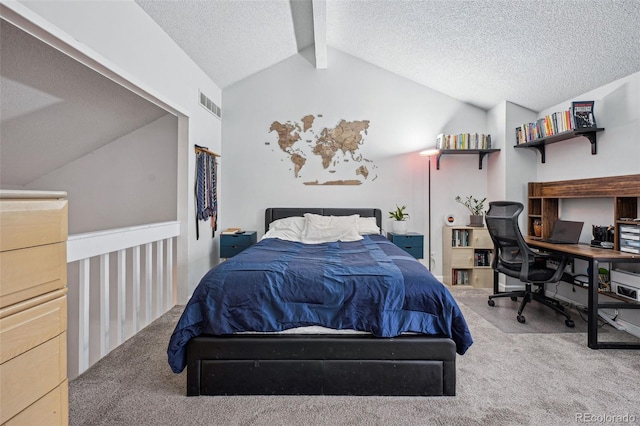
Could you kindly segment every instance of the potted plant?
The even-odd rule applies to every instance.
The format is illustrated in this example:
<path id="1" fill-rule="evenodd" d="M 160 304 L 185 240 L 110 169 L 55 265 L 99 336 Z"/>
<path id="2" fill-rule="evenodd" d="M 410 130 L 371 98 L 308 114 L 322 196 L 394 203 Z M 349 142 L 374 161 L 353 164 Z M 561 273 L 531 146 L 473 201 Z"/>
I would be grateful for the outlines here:
<path id="1" fill-rule="evenodd" d="M 461 196 L 456 196 L 455 201 L 465 206 L 470 212 L 470 219 L 469 226 L 476 226 L 480 227 L 484 226 L 484 222 L 483 218 L 484 214 L 484 204 L 486 200 L 486 197 L 480 200 L 472 196 L 467 196 L 464 200 Z"/>
<path id="2" fill-rule="evenodd" d="M 392 211 L 389 211 L 390 218 L 394 219 L 392 231 L 396 234 L 406 234 L 407 230 L 407 219 L 409 218 L 409 214 L 405 212 L 406 208 L 404 205 L 400 207 L 396 205 L 396 209 Z"/>

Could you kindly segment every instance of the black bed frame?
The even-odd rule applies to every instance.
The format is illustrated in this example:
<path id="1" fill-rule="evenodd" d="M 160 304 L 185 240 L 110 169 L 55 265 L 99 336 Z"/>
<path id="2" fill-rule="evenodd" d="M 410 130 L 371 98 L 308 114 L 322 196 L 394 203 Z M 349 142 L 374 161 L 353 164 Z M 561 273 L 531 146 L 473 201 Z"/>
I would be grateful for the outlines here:
<path id="1" fill-rule="evenodd" d="M 454 342 L 450 338 L 419 335 L 404 335 L 393 338 L 380 338 L 365 334 L 308 335 L 304 334 L 242 334 L 221 336 L 203 335 L 191 339 L 187 346 L 187 395 L 383 395 L 406 396 L 453 396 L 456 391 L 456 350 Z M 265 230 L 273 220 L 310 213 L 340 216 L 358 214 L 363 217 L 374 217 L 381 228 L 381 213 L 380 209 L 312 208 L 268 208 L 265 213 Z"/>

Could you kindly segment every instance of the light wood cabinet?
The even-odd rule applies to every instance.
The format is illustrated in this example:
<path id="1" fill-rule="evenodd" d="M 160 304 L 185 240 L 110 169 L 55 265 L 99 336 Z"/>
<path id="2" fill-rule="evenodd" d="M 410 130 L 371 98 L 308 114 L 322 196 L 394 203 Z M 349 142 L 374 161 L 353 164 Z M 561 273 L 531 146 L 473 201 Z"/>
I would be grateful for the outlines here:
<path id="1" fill-rule="evenodd" d="M 66 279 L 67 201 L 65 192 L 17 191 L 0 190 L 0 425 L 33 424 L 68 425 L 67 336 L 67 296 Z"/>
<path id="2" fill-rule="evenodd" d="M 452 227 L 445 226 L 443 230 L 443 282 L 448 285 L 468 285 L 478 288 L 491 288 L 493 284 L 493 272 L 491 265 L 494 247 L 487 229 L 483 227 L 456 226 Z"/>

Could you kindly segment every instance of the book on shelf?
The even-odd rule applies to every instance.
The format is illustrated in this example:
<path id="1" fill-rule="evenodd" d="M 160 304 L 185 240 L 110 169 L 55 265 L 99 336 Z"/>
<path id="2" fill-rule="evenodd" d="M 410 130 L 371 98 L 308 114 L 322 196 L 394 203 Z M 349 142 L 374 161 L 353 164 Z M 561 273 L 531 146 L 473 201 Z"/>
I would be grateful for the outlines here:
<path id="1" fill-rule="evenodd" d="M 469 272 L 466 270 L 453 270 L 452 273 L 452 283 L 455 285 L 468 285 L 469 283 Z"/>
<path id="2" fill-rule="evenodd" d="M 520 144 L 555 135 L 561 133 L 573 130 L 575 127 L 571 109 L 553 113 L 540 118 L 534 122 L 524 124 L 516 128 L 516 144 Z"/>
<path id="3" fill-rule="evenodd" d="M 594 101 L 573 101 L 572 104 L 573 117 L 576 129 L 585 128 L 590 128 L 597 127 L 594 112 Z"/>
<path id="4" fill-rule="evenodd" d="M 475 254 L 475 266 L 490 266 L 490 251 L 488 250 L 477 250 Z"/>
<path id="5" fill-rule="evenodd" d="M 492 149 L 491 135 L 487 134 L 471 133 L 462 133 L 453 135 L 439 134 L 436 139 L 436 148 L 442 150 L 486 149 Z"/>
<path id="6" fill-rule="evenodd" d="M 469 232 L 470 231 L 466 230 L 454 229 L 452 235 L 452 247 L 468 247 L 469 245 Z"/>

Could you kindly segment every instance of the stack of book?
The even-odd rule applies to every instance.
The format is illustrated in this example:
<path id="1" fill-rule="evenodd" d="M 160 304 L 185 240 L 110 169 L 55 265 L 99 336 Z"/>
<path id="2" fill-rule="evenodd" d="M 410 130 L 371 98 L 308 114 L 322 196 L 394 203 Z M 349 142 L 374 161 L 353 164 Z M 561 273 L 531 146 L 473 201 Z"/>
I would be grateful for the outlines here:
<path id="1" fill-rule="evenodd" d="M 516 144 L 520 144 L 555 135 L 557 134 L 582 128 L 596 128 L 596 123 L 593 111 L 594 101 L 577 101 L 572 103 L 572 107 L 567 110 L 550 114 L 538 119 L 536 122 L 526 123 L 521 126 L 516 128 Z"/>
<path id="2" fill-rule="evenodd" d="M 455 285 L 468 285 L 469 283 L 469 272 L 466 270 L 453 270 L 452 273 L 452 283 Z"/>
<path id="3" fill-rule="evenodd" d="M 454 229 L 452 233 L 452 247 L 465 247 L 469 246 L 469 230 Z"/>
<path id="4" fill-rule="evenodd" d="M 491 149 L 491 136 L 489 135 L 474 133 L 476 134 L 464 133 L 462 134 L 451 135 L 439 134 L 437 137 L 436 144 L 436 148 L 441 150 L 476 149 Z"/>
<path id="5" fill-rule="evenodd" d="M 475 266 L 490 266 L 490 250 L 479 250 L 475 252 Z"/>
<path id="6" fill-rule="evenodd" d="M 516 143 L 519 144 L 554 135 L 563 132 L 573 130 L 575 126 L 572 115 L 571 110 L 567 110 L 562 112 L 556 112 L 541 118 L 535 122 L 523 124 L 522 126 L 516 128 Z"/>
<path id="7" fill-rule="evenodd" d="M 626 224 L 620 226 L 620 251 L 628 252 L 629 253 L 640 254 L 640 224 L 636 225 L 634 224 Z"/>

